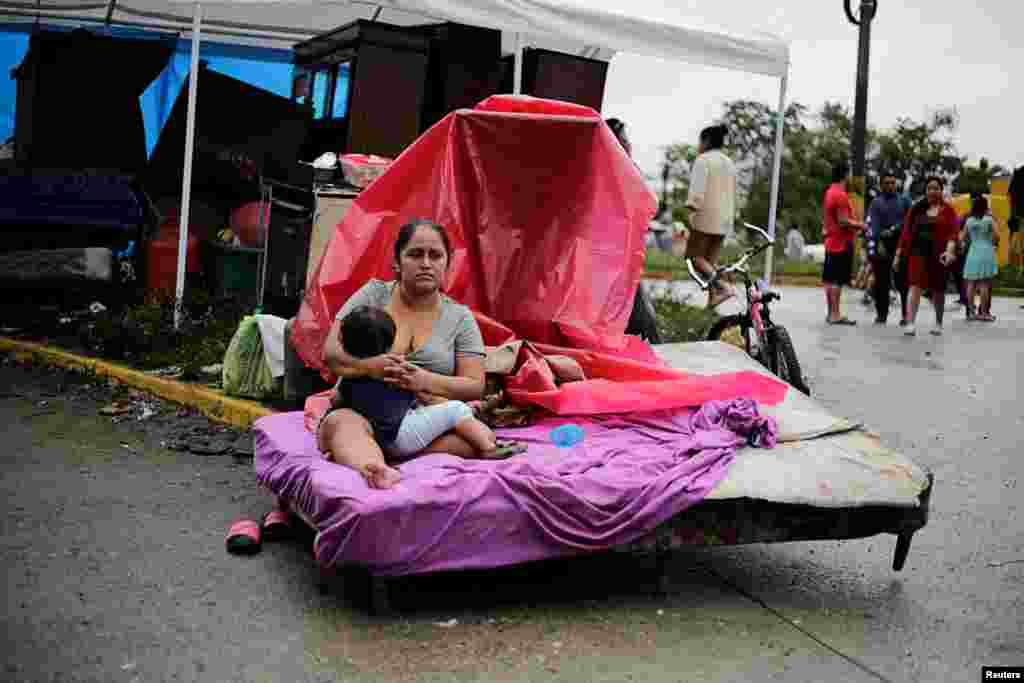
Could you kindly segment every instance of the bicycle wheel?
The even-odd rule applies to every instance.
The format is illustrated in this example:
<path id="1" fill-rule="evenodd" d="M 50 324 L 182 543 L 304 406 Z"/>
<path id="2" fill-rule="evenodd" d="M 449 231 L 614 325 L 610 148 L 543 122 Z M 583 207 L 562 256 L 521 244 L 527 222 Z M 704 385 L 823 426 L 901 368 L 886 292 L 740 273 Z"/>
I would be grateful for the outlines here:
<path id="1" fill-rule="evenodd" d="M 767 354 L 769 361 L 769 370 L 801 392 L 809 396 L 810 390 L 804 380 L 801 368 L 799 363 L 788 332 L 784 327 L 776 326 L 768 330 L 769 348 Z"/>
<path id="2" fill-rule="evenodd" d="M 712 326 L 706 337 L 708 341 L 721 341 L 732 344 L 740 348 L 749 354 L 751 350 L 751 344 L 750 339 L 751 329 L 746 323 L 745 315 L 730 315 L 721 318 Z"/>

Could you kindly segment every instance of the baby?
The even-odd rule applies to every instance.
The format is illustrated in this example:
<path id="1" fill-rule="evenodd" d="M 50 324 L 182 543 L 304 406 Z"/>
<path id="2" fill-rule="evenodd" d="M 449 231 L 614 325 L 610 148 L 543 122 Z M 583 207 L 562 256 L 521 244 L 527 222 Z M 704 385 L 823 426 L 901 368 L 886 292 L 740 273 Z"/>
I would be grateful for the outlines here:
<path id="1" fill-rule="evenodd" d="M 384 381 L 367 377 L 341 379 L 332 408 L 348 408 L 361 415 L 370 423 L 376 441 L 386 455 L 403 458 L 420 452 L 445 433 L 453 431 L 467 441 L 484 458 L 502 458 L 524 451 L 525 447 L 517 443 L 499 441 L 488 426 L 474 417 L 472 409 L 464 401 L 448 400 L 428 405 L 418 405 L 415 395 L 410 391 Z M 364 359 L 390 352 L 396 335 L 396 326 L 390 315 L 379 307 L 361 306 L 350 313 L 341 321 L 339 341 L 347 354 L 355 358 Z"/>

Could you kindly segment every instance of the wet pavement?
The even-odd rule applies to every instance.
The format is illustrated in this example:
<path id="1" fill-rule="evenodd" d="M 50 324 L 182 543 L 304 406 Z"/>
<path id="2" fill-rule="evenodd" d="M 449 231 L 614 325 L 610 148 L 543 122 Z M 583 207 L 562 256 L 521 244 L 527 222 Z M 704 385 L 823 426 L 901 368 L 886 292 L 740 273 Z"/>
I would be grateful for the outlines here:
<path id="1" fill-rule="evenodd" d="M 844 305 L 858 327 L 824 326 L 824 294 L 818 289 L 785 288 L 773 316 L 788 327 L 815 396 L 837 413 L 863 421 L 886 442 L 934 471 L 936 479 L 930 523 L 915 536 L 904 571 L 891 571 L 894 537 L 692 550 L 675 554 L 670 562 L 671 593 L 660 598 L 649 591 L 654 574 L 642 561 L 604 556 L 501 571 L 416 579 L 399 594 L 397 617 L 372 617 L 360 608 L 359 585 L 340 582 L 321 594 L 306 539 L 264 545 L 260 555 L 237 558 L 224 552 L 224 532 L 237 516 L 257 517 L 269 504 L 253 483 L 251 463 L 241 447 L 206 456 L 168 449 L 189 429 L 222 444 L 235 438 L 161 403 L 145 421 L 100 416 L 113 395 L 54 373 L 0 365 L 0 418 L 6 426 L 0 458 L 0 552 L 5 557 L 1 679 L 7 681 L 627 681 L 962 681 L 979 679 L 982 665 L 1024 665 L 1024 522 L 1020 504 L 1024 464 L 1018 437 L 1024 418 L 1020 395 L 1024 313 L 1017 300 L 997 299 L 994 324 L 964 323 L 962 311 L 950 311 L 944 337 L 904 338 L 896 326 L 872 327 L 873 312 L 857 303 L 860 293 L 849 292 Z"/>

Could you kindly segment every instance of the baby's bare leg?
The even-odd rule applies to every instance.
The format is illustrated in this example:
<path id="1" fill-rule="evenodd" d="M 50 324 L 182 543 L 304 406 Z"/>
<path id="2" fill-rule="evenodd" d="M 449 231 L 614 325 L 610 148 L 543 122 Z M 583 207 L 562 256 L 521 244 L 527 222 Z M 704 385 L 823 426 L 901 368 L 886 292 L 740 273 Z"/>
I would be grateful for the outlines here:
<path id="1" fill-rule="evenodd" d="M 346 409 L 338 409 L 327 416 L 319 430 L 319 446 L 327 460 L 353 468 L 364 477 L 371 488 L 385 489 L 394 486 L 399 480 L 401 476 L 399 471 L 387 465 L 382 450 L 373 437 L 373 433 L 368 421 L 353 411 Z"/>
<path id="2" fill-rule="evenodd" d="M 497 446 L 497 441 L 494 432 L 484 423 L 474 417 L 469 417 L 462 420 L 455 425 L 454 431 L 471 445 L 479 453 L 485 456 L 490 453 L 493 453 Z"/>
<path id="3" fill-rule="evenodd" d="M 436 438 L 425 450 L 426 452 L 437 453 L 446 453 L 460 457 L 470 459 L 474 458 L 477 452 L 474 446 L 463 437 L 453 431 Z"/>

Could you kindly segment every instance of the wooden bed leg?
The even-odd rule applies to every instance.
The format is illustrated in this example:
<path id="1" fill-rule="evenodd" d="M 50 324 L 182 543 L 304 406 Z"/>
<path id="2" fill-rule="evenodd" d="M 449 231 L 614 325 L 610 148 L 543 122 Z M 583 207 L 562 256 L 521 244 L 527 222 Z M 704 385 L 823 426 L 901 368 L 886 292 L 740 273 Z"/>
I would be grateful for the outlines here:
<path id="1" fill-rule="evenodd" d="M 893 561 L 893 571 L 902 571 L 910 548 L 911 541 L 914 533 L 912 532 L 902 532 L 897 535 L 897 541 Z"/>
<path id="2" fill-rule="evenodd" d="M 920 505 L 914 518 L 904 525 L 904 529 L 897 533 L 897 541 L 893 561 L 893 571 L 901 571 L 904 566 L 910 547 L 912 538 L 915 532 L 926 525 L 929 516 L 930 500 L 934 484 L 934 475 L 929 471 L 927 475 L 927 485 L 919 496 Z"/>
<path id="3" fill-rule="evenodd" d="M 337 577 L 338 573 L 333 567 L 326 567 L 318 565 L 318 573 L 316 581 L 316 586 L 318 591 L 321 595 L 325 595 L 329 593 L 332 585 Z"/>
<path id="4" fill-rule="evenodd" d="M 391 583 L 387 578 L 368 575 L 368 590 L 367 592 L 369 612 L 375 616 L 385 616 L 392 615 L 394 612 L 391 600 L 390 587 Z"/>
<path id="5" fill-rule="evenodd" d="M 656 553 L 655 558 L 655 577 L 654 594 L 659 597 L 665 597 L 669 595 L 670 591 L 670 584 L 668 568 L 670 553 L 663 550 Z"/>

